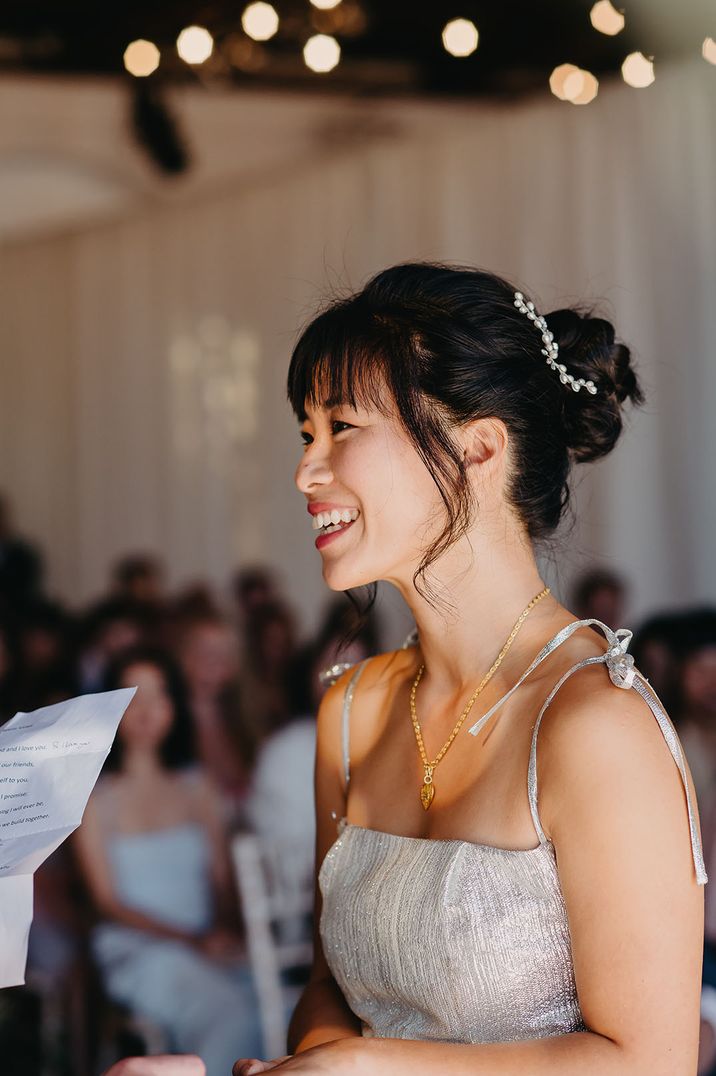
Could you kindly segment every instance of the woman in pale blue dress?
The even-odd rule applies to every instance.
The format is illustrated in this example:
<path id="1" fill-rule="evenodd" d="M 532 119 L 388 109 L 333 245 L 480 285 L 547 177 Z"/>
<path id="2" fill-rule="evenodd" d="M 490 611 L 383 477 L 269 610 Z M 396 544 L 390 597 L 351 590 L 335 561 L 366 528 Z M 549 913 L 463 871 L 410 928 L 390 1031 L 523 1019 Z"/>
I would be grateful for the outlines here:
<path id="1" fill-rule="evenodd" d="M 295 478 L 307 506 L 326 584 L 343 592 L 385 580 L 398 589 L 414 616 L 418 633 L 403 648 L 374 657 L 343 673 L 324 698 L 318 717 L 316 766 L 317 886 L 315 963 L 289 1032 L 290 1056 L 265 1061 L 244 1057 L 234 1068 L 240 1076 L 269 1069 L 302 1074 L 413 1076 L 694 1076 L 697 1064 L 705 873 L 692 782 L 677 736 L 658 698 L 632 662 L 628 629 L 574 617 L 544 585 L 534 547 L 556 529 L 566 506 L 570 465 L 599 459 L 611 451 L 621 431 L 623 406 L 643 399 L 629 355 L 606 320 L 564 308 L 542 317 L 531 300 L 489 272 L 420 263 L 384 270 L 358 294 L 333 302 L 301 335 L 292 358 L 287 387 L 305 445 Z M 637 485 L 621 511 L 640 512 Z"/>
<path id="2" fill-rule="evenodd" d="M 226 1076 L 234 1059 L 250 1044 L 253 1053 L 260 1045 L 258 1014 L 249 971 L 235 929 L 237 915 L 217 796 L 199 769 L 187 767 L 188 716 L 184 710 L 176 672 L 166 657 L 151 650 L 136 650 L 119 659 L 110 675 L 110 687 L 138 685 L 137 693 L 121 724 L 108 769 L 92 796 L 76 839 L 81 869 L 102 920 L 93 933 L 92 948 L 108 996 L 163 1029 L 170 1050 L 200 1055 L 210 1076 Z"/>

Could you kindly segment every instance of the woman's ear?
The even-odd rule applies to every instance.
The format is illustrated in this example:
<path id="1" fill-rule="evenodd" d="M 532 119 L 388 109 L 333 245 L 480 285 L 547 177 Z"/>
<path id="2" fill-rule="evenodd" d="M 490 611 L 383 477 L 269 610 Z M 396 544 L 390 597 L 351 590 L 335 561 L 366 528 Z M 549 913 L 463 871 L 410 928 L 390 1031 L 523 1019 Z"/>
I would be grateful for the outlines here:
<path id="1" fill-rule="evenodd" d="M 492 418 L 477 419 L 467 423 L 461 428 L 460 437 L 462 445 L 462 457 L 465 468 L 475 465 L 487 465 L 491 467 L 502 464 L 506 456 L 509 440 L 509 435 L 503 420 Z"/>

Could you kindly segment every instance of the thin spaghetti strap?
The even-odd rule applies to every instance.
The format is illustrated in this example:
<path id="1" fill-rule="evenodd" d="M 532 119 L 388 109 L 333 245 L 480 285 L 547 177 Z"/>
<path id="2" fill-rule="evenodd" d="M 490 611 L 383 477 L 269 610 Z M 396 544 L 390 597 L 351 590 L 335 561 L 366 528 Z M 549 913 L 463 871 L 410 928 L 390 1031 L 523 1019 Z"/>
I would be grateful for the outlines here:
<path id="1" fill-rule="evenodd" d="M 516 684 L 469 731 L 475 735 L 492 714 L 517 688 L 531 671 L 579 627 L 595 625 L 603 631 L 609 645 L 605 652 L 581 660 L 565 672 L 550 692 L 539 713 L 533 730 L 528 769 L 528 795 L 531 814 L 540 843 L 549 843 L 539 820 L 538 805 L 536 758 L 537 737 L 543 715 L 564 682 L 579 669 L 595 664 L 605 664 L 612 682 L 618 688 L 636 690 L 646 702 L 655 717 L 680 774 L 686 797 L 692 853 L 697 883 L 701 885 L 708 882 L 699 833 L 693 808 L 682 747 L 675 730 L 658 698 L 644 677 L 634 666 L 633 656 L 626 651 L 633 633 L 624 628 L 614 631 L 599 620 L 590 618 L 571 623 L 548 642 Z"/>
<path id="2" fill-rule="evenodd" d="M 356 667 L 348 683 L 344 696 L 342 715 L 342 734 L 343 756 L 345 783 L 345 793 L 347 798 L 350 776 L 350 713 L 354 692 L 359 678 L 368 659 L 363 659 Z"/>

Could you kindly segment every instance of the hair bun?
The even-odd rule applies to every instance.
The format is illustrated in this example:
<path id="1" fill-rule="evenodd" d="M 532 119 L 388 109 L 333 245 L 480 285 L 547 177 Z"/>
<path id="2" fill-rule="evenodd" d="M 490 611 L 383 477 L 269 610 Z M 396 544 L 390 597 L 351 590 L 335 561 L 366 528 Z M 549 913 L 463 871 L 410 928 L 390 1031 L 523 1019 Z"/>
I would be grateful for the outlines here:
<path id="1" fill-rule="evenodd" d="M 557 388 L 563 392 L 563 418 L 566 444 L 576 462 L 587 462 L 603 457 L 614 447 L 623 425 L 622 406 L 627 399 L 637 406 L 644 398 L 631 362 L 629 347 L 615 341 L 615 330 L 610 321 L 571 309 L 561 309 L 546 315 L 547 323 L 559 347 L 559 359 L 575 378 L 591 379 L 597 387 L 597 393 L 593 395 L 584 391 L 567 391 L 557 380 Z"/>

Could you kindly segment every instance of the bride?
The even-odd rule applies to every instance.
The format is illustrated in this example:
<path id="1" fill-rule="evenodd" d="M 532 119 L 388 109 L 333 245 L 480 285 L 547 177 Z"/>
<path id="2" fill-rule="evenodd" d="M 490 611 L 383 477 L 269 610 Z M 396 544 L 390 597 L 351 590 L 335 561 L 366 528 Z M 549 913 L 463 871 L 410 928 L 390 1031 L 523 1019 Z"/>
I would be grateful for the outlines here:
<path id="1" fill-rule="evenodd" d="M 605 457 L 619 438 L 624 403 L 643 400 L 628 351 L 607 321 L 563 308 L 543 318 L 520 292 L 489 272 L 431 264 L 408 264 L 380 272 L 360 293 L 328 306 L 303 332 L 292 357 L 287 386 L 305 446 L 295 477 L 310 514 L 325 581 L 332 590 L 346 591 L 385 579 L 398 589 L 413 613 L 418 635 L 401 649 L 369 659 L 339 676 L 319 708 L 316 766 L 317 868 L 315 961 L 311 977 L 290 1023 L 288 1056 L 270 1061 L 243 1058 L 233 1068 L 238 1076 L 274 1069 L 298 1073 L 444 1074 L 692 1076 L 697 1064 L 705 875 L 692 782 L 672 725 L 627 651 L 630 631 L 574 617 L 543 584 L 534 547 L 554 531 L 567 508 L 569 465 Z"/>

